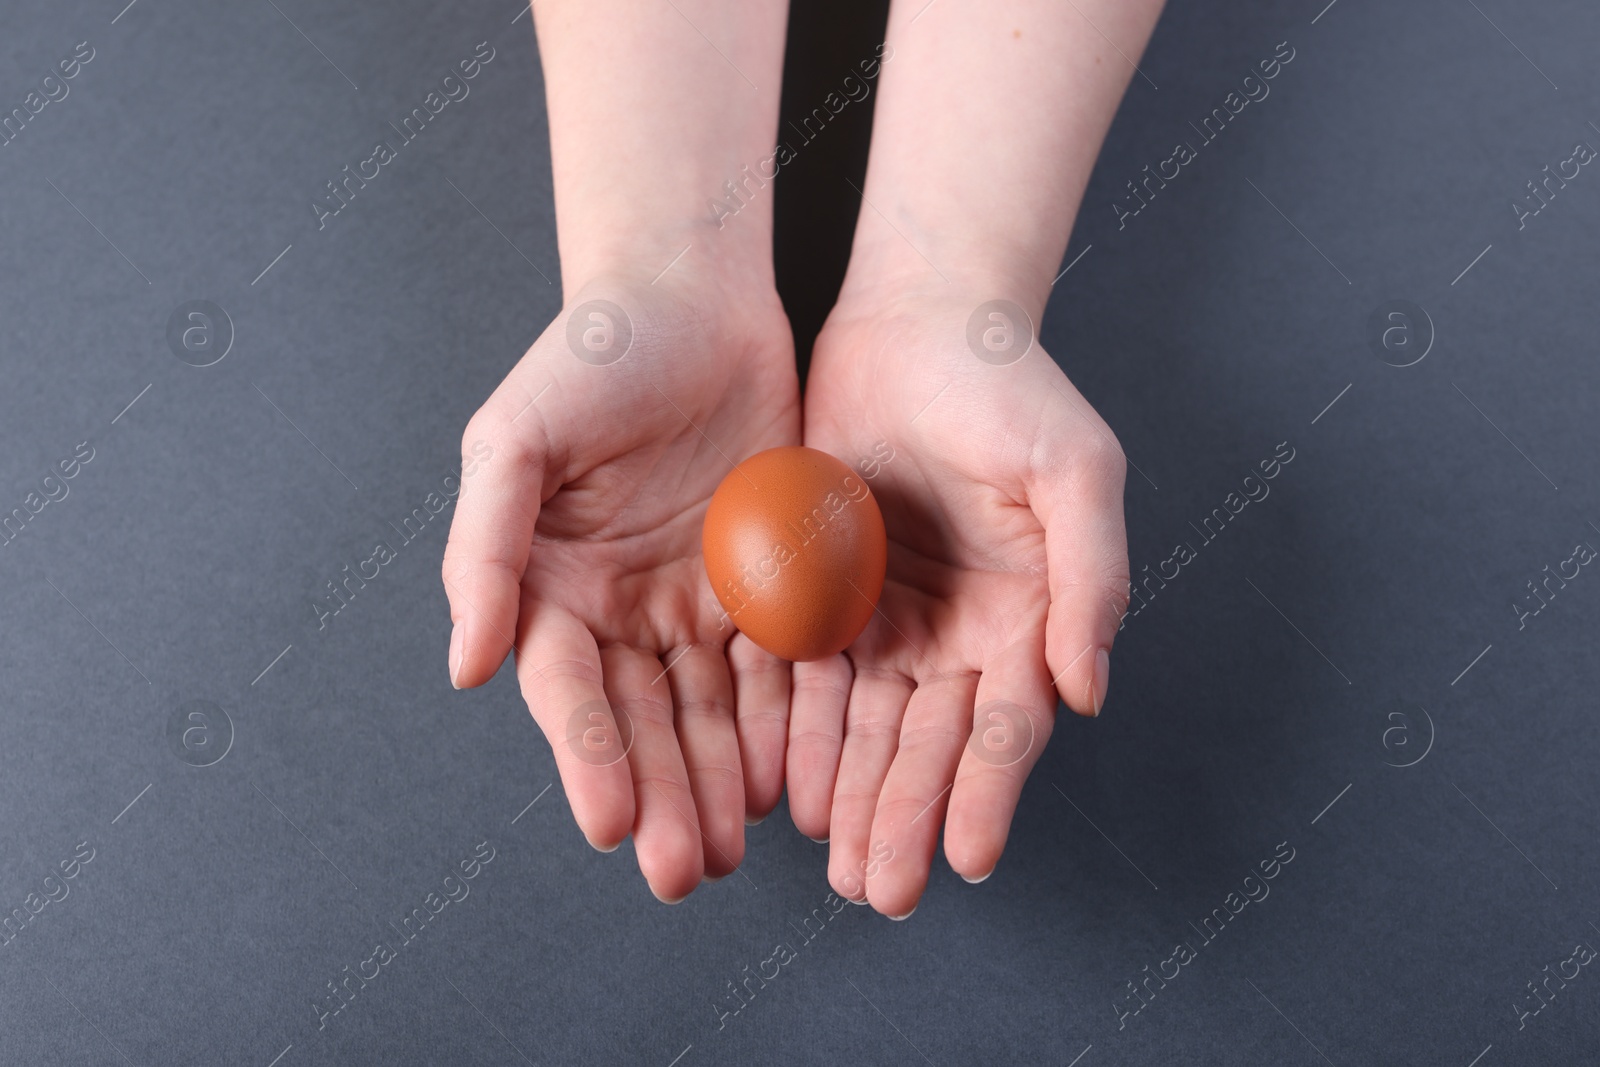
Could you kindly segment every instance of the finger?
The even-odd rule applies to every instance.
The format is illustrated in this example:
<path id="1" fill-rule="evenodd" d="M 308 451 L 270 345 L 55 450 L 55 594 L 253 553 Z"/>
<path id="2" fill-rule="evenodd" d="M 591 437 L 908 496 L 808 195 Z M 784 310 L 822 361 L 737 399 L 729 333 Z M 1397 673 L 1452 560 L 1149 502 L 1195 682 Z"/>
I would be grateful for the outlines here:
<path id="1" fill-rule="evenodd" d="M 678 742 L 686 768 L 702 843 L 704 875 L 715 880 L 732 872 L 743 859 L 745 798 L 739 746 L 734 717 L 734 694 L 727 661 L 720 647 L 700 643 L 670 655 L 665 673 L 671 688 Z"/>
<path id="2" fill-rule="evenodd" d="M 535 416 L 530 412 L 516 427 L 493 406 L 487 405 L 471 420 L 463 437 L 461 486 L 441 567 L 453 624 L 449 656 L 450 677 L 456 688 L 477 686 L 493 676 L 510 650 L 517 619 L 520 589 L 541 504 L 547 455 Z"/>
<path id="3" fill-rule="evenodd" d="M 876 806 L 870 837 L 875 854 L 869 849 L 866 883 L 869 901 L 876 910 L 892 918 L 903 919 L 914 910 L 927 883 L 947 800 L 964 747 L 972 734 L 973 704 L 979 677 L 974 673 L 946 676 L 919 685 L 911 695 L 900 730 L 897 749 Z"/>
<path id="4" fill-rule="evenodd" d="M 791 817 L 800 832 L 814 841 L 825 842 L 829 839 L 832 804 L 843 741 L 845 716 L 854 674 L 849 660 L 842 654 L 819 661 L 792 664 L 792 690 L 785 778 Z"/>
<path id="5" fill-rule="evenodd" d="M 1045 527 L 1050 603 L 1045 651 L 1053 682 L 1063 701 L 1077 714 L 1097 716 L 1107 695 L 1110 667 L 1109 654 L 1128 602 L 1129 574 L 1123 507 L 1125 459 L 1113 436 L 1087 404 L 1077 398 L 1068 417 L 1089 420 L 1092 429 L 1070 437 L 1071 455 L 1066 455 L 1068 442 L 1043 450 L 1047 458 L 1035 472 L 1030 495 L 1037 518 Z"/>
<path id="6" fill-rule="evenodd" d="M 777 804 L 782 795 L 791 693 L 791 672 L 789 663 L 761 649 L 742 634 L 736 634 L 728 644 L 727 659 L 732 675 L 740 763 L 743 775 L 746 823 L 754 824 L 765 818 Z"/>
<path id="7" fill-rule="evenodd" d="M 872 843 L 869 838 L 880 791 L 896 751 L 900 726 L 914 683 L 905 675 L 879 670 L 857 672 L 850 694 L 830 820 L 829 880 L 838 893 L 861 904 L 868 899 L 865 880 Z"/>
<path id="8" fill-rule="evenodd" d="M 1002 854 L 1023 784 L 1042 753 L 1053 729 L 1056 701 L 1036 639 L 1017 642 L 986 663 L 977 686 L 970 738 L 962 750 L 948 804 L 944 838 L 945 855 L 952 868 L 970 883 L 988 878 Z"/>
<path id="9" fill-rule="evenodd" d="M 627 741 L 612 712 L 602 680 L 601 659 L 592 636 L 585 626 L 559 605 L 529 597 L 523 605 L 516 663 L 521 693 L 549 743 L 576 821 L 593 847 L 610 852 L 628 835 L 635 817 L 634 794 L 626 758 L 621 755 Z"/>
<path id="10" fill-rule="evenodd" d="M 663 902 L 675 903 L 685 897 L 700 883 L 704 869 L 696 807 L 675 728 L 670 687 L 658 658 L 643 651 L 620 646 L 609 646 L 601 651 L 607 692 L 619 713 L 627 716 L 632 725 L 632 744 L 627 754 L 636 808 L 633 832 L 638 864 L 653 894 Z"/>

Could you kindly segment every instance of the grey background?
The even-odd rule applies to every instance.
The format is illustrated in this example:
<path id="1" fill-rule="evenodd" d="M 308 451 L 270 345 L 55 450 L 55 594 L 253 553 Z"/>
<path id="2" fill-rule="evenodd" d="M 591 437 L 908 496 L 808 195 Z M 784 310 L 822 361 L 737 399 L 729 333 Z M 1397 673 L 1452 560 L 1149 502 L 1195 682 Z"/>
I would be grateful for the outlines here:
<path id="1" fill-rule="evenodd" d="M 0 554 L 6 639 L 0 647 L 0 915 L 17 908 L 85 840 L 95 857 L 0 953 L 4 1063 L 746 1063 L 880 1062 L 1514 1064 L 1594 1062 L 1600 978 L 1588 968 L 1520 1032 L 1512 1005 L 1578 942 L 1600 944 L 1595 828 L 1600 580 L 1587 568 L 1521 630 L 1512 602 L 1596 531 L 1594 288 L 1600 174 L 1589 166 L 1519 233 L 1509 202 L 1581 140 L 1598 146 L 1593 5 L 1452 0 L 1173 4 L 1135 77 L 1093 180 L 1041 338 L 1117 432 L 1134 464 L 1126 497 L 1135 575 L 1189 539 L 1200 553 L 1119 636 L 1109 704 L 1098 722 L 1066 717 L 1026 789 L 1006 855 L 989 882 L 968 887 L 939 862 L 917 916 L 901 924 L 849 907 L 802 947 L 793 927 L 826 897 L 825 856 L 779 813 L 754 830 L 739 874 L 669 909 L 651 899 L 627 846 L 607 857 L 586 848 L 508 669 L 480 692 L 454 694 L 446 677 L 447 608 L 437 575 L 447 511 L 319 634 L 310 602 L 451 473 L 464 421 L 558 309 L 541 81 L 530 23 L 514 3 L 311 3 L 43 0 L 9 6 L 0 35 L 0 110 L 9 110 L 81 39 L 97 56 L 0 156 L 0 512 L 19 506 L 52 464 L 92 440 L 95 459 Z M 470 89 L 320 233 L 307 203 L 484 39 L 498 52 Z M 1297 57 L 1183 174 L 1120 231 L 1110 203 L 1285 39 Z M 313 1002 L 485 840 L 495 858 L 396 960 L 319 1032 Z M 1118 1027 L 1117 1000 L 1283 841 L 1296 858 L 1147 1008 Z M 224 306 L 238 334 L 227 359 L 201 370 L 175 360 L 164 338 L 169 313 L 195 298 Z M 1423 362 L 1395 369 L 1367 343 L 1368 314 L 1391 298 L 1422 304 L 1438 334 Z M 190 699 L 222 705 L 235 732 L 224 759 L 200 769 L 178 759 L 166 723 Z M 1190 530 L 1284 440 L 1296 458 L 1212 545 Z M 784 940 L 800 955 L 720 1029 L 715 1003 Z"/>

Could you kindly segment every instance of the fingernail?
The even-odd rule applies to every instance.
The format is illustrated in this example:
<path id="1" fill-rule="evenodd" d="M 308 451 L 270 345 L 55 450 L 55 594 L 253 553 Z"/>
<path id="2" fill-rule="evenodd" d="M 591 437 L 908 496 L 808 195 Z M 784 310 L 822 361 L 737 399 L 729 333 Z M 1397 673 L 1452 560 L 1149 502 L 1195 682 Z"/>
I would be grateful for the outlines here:
<path id="1" fill-rule="evenodd" d="M 452 633 L 450 641 L 449 662 L 451 682 L 453 687 L 459 690 L 460 686 L 458 679 L 463 655 L 462 647 L 464 639 L 461 627 L 457 625 L 452 627 Z"/>
<path id="2" fill-rule="evenodd" d="M 889 916 L 890 920 L 898 922 L 903 921 L 911 917 L 917 909 L 918 905 L 914 905 L 912 909 L 904 914 L 899 916 Z"/>
<path id="3" fill-rule="evenodd" d="M 676 898 L 669 898 L 663 897 L 656 893 L 652 887 L 651 891 L 661 903 L 668 905 L 675 905 L 680 903 L 687 898 L 688 894 L 685 894 Z"/>
<path id="4" fill-rule="evenodd" d="M 746 827 L 752 827 L 758 825 L 765 821 L 766 816 L 762 816 L 757 818 L 753 818 L 746 816 L 744 820 Z"/>
<path id="5" fill-rule="evenodd" d="M 597 851 L 604 854 L 609 854 L 616 851 L 620 846 L 621 841 L 607 848 L 590 841 L 591 847 Z"/>
<path id="6" fill-rule="evenodd" d="M 828 844 L 830 839 L 829 837 L 824 837 L 820 838 L 807 838 L 817 844 Z"/>
<path id="7" fill-rule="evenodd" d="M 970 878 L 962 875 L 963 880 L 970 884 L 978 884 L 987 880 L 993 873 L 992 867 L 991 870 L 980 876 L 974 878 Z"/>
<path id="8" fill-rule="evenodd" d="M 1097 651 L 1095 662 L 1095 667 L 1090 696 L 1094 716 L 1098 717 L 1102 708 L 1109 684 L 1109 672 L 1110 668 L 1108 651 L 1103 648 Z"/>

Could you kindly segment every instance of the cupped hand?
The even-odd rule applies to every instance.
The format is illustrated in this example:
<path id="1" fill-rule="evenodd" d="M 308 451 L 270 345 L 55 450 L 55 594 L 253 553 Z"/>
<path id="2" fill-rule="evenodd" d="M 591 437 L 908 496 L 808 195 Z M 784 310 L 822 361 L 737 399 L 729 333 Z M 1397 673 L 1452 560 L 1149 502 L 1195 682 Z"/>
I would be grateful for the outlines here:
<path id="1" fill-rule="evenodd" d="M 767 815 L 781 796 L 790 667 L 732 633 L 712 595 L 701 560 L 701 523 L 709 498 L 735 461 L 764 448 L 799 442 L 799 410 L 791 333 L 775 292 L 697 267 L 693 252 L 658 281 L 604 279 L 582 287 L 469 422 L 462 440 L 463 479 L 442 570 L 453 622 L 448 668 L 458 689 L 487 682 L 513 648 L 521 692 L 551 747 L 577 822 L 592 846 L 608 852 L 632 832 L 640 868 L 656 897 L 675 902 L 703 880 L 729 874 L 743 858 L 745 822 Z"/>
<path id="2" fill-rule="evenodd" d="M 830 841 L 829 879 L 839 893 L 897 919 L 913 911 L 925 887 L 942 823 L 947 861 L 969 882 L 989 876 L 1003 849 L 1022 786 L 1053 729 L 1057 695 L 1079 715 L 1098 715 L 1109 681 L 1109 652 L 1127 602 L 1129 577 L 1122 503 L 1125 460 L 1113 434 L 1036 341 L 1022 309 L 988 307 L 987 294 L 960 294 L 944 291 L 848 298 L 836 308 L 816 344 L 806 393 L 804 443 L 851 461 L 876 454 L 870 486 L 883 511 L 889 540 L 887 578 L 876 615 L 841 657 L 794 667 L 787 775 L 791 813 L 803 834 Z"/>

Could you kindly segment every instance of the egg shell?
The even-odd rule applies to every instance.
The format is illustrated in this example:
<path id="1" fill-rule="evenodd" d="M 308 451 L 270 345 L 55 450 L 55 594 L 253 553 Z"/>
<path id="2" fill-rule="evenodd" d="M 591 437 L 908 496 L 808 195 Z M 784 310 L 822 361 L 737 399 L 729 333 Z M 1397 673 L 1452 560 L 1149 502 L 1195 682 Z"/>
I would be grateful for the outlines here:
<path id="1" fill-rule="evenodd" d="M 760 647 L 788 661 L 820 660 L 843 650 L 864 630 L 873 613 L 885 579 L 887 544 L 882 513 L 864 478 L 826 452 L 800 446 L 784 446 L 757 453 L 736 466 L 723 480 L 710 501 L 703 527 L 703 556 L 713 591 L 734 625 Z"/>

